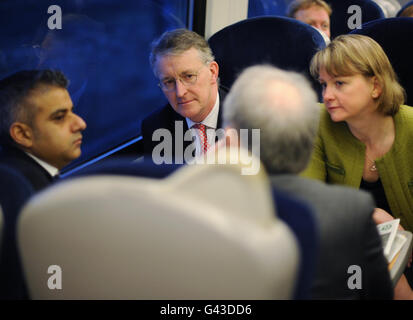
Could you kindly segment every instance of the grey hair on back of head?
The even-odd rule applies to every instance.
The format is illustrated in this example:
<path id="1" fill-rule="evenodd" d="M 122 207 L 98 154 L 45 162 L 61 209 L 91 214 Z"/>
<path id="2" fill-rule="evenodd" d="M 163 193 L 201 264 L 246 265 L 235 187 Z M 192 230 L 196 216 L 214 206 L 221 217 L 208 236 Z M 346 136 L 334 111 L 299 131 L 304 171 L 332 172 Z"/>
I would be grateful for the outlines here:
<path id="1" fill-rule="evenodd" d="M 320 108 L 317 102 L 317 97 L 308 80 L 302 75 L 296 72 L 284 71 L 269 65 L 257 65 L 245 69 L 234 83 L 224 102 L 223 116 L 225 125 L 237 129 L 260 129 L 260 159 L 270 174 L 290 173 L 295 175 L 305 169 L 309 162 L 318 128 Z M 280 94 L 278 99 L 274 94 L 273 88 L 279 84 L 288 85 L 296 94 L 291 97 Z"/>

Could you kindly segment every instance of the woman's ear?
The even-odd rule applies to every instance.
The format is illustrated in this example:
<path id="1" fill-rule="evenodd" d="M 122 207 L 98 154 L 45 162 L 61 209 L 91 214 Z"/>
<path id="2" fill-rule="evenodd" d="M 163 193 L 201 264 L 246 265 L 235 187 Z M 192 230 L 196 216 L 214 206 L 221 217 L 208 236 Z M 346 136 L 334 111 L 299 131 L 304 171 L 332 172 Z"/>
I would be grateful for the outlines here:
<path id="1" fill-rule="evenodd" d="M 382 87 L 377 77 L 374 76 L 373 79 L 373 89 L 371 94 L 373 99 L 377 99 L 381 95 L 382 91 Z"/>
<path id="2" fill-rule="evenodd" d="M 14 122 L 11 126 L 9 132 L 12 139 L 19 145 L 25 148 L 29 148 L 32 146 L 33 142 L 33 133 L 31 128 L 27 124 L 20 122 Z"/>

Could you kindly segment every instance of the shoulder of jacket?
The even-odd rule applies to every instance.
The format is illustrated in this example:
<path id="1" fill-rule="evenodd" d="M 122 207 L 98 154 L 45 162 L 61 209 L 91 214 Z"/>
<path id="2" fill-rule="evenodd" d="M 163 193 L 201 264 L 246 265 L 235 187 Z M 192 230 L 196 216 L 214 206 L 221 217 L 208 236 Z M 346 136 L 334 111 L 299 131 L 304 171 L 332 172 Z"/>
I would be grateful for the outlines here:
<path id="1" fill-rule="evenodd" d="M 398 113 L 404 118 L 413 119 L 413 107 L 406 105 L 401 105 Z"/>

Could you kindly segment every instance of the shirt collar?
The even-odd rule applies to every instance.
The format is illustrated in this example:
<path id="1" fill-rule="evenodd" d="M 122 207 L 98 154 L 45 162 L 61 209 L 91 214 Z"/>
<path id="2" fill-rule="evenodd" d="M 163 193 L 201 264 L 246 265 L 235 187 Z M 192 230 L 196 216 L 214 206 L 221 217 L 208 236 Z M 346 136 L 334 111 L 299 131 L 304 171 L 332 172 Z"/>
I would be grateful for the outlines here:
<path id="1" fill-rule="evenodd" d="M 215 104 L 213 108 L 205 119 L 199 123 L 206 125 L 204 126 L 207 126 L 205 127 L 217 129 L 217 125 L 219 110 L 219 104 L 220 100 L 218 92 L 217 94 L 217 98 L 215 102 Z M 197 122 L 193 122 L 191 119 L 187 118 L 186 119 L 188 127 L 189 128 L 191 128 Z"/>
<path id="2" fill-rule="evenodd" d="M 27 152 L 24 152 L 32 158 L 40 165 L 53 177 L 59 174 L 59 170 L 55 167 L 49 164 L 35 156 Z"/>

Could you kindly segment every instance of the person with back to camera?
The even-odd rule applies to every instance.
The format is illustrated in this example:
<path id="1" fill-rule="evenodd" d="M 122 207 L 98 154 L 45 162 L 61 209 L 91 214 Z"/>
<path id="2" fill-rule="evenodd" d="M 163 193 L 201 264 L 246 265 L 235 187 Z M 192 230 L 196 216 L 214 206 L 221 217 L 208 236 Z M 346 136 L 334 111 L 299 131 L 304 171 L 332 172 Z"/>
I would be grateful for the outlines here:
<path id="1" fill-rule="evenodd" d="M 409 231 L 413 231 L 413 169 L 410 164 L 413 153 L 413 109 L 403 104 L 405 100 L 405 92 L 398 82 L 397 77 L 385 53 L 378 43 L 369 37 L 361 35 L 343 35 L 336 38 L 324 49 L 318 52 L 313 58 L 310 65 L 311 74 L 318 79 L 323 88 L 323 102 L 318 135 L 315 143 L 313 155 L 309 165 L 302 175 L 306 177 L 313 178 L 333 184 L 341 184 L 369 191 L 374 197 L 377 209 L 373 217 L 378 224 L 393 218 L 400 218 L 401 225 Z"/>
<path id="2" fill-rule="evenodd" d="M 259 157 L 270 177 L 272 185 L 277 189 L 287 192 L 313 207 L 314 217 L 319 229 L 320 244 L 316 259 L 315 272 L 310 290 L 310 299 L 392 299 L 393 291 L 378 231 L 372 218 L 374 203 L 370 194 L 352 188 L 340 186 L 331 186 L 315 180 L 302 178 L 298 175 L 306 166 L 311 156 L 313 143 L 317 133 L 320 110 L 315 92 L 305 77 L 294 72 L 284 71 L 268 65 L 261 65 L 246 68 L 234 83 L 224 103 L 224 124 L 227 130 L 227 144 L 246 148 L 254 153 L 251 143 L 240 140 L 237 133 L 241 129 L 260 129 L 260 150 L 255 155 Z M 359 265 L 363 271 L 362 290 L 351 290 L 348 285 L 348 269 L 350 265 Z"/>

